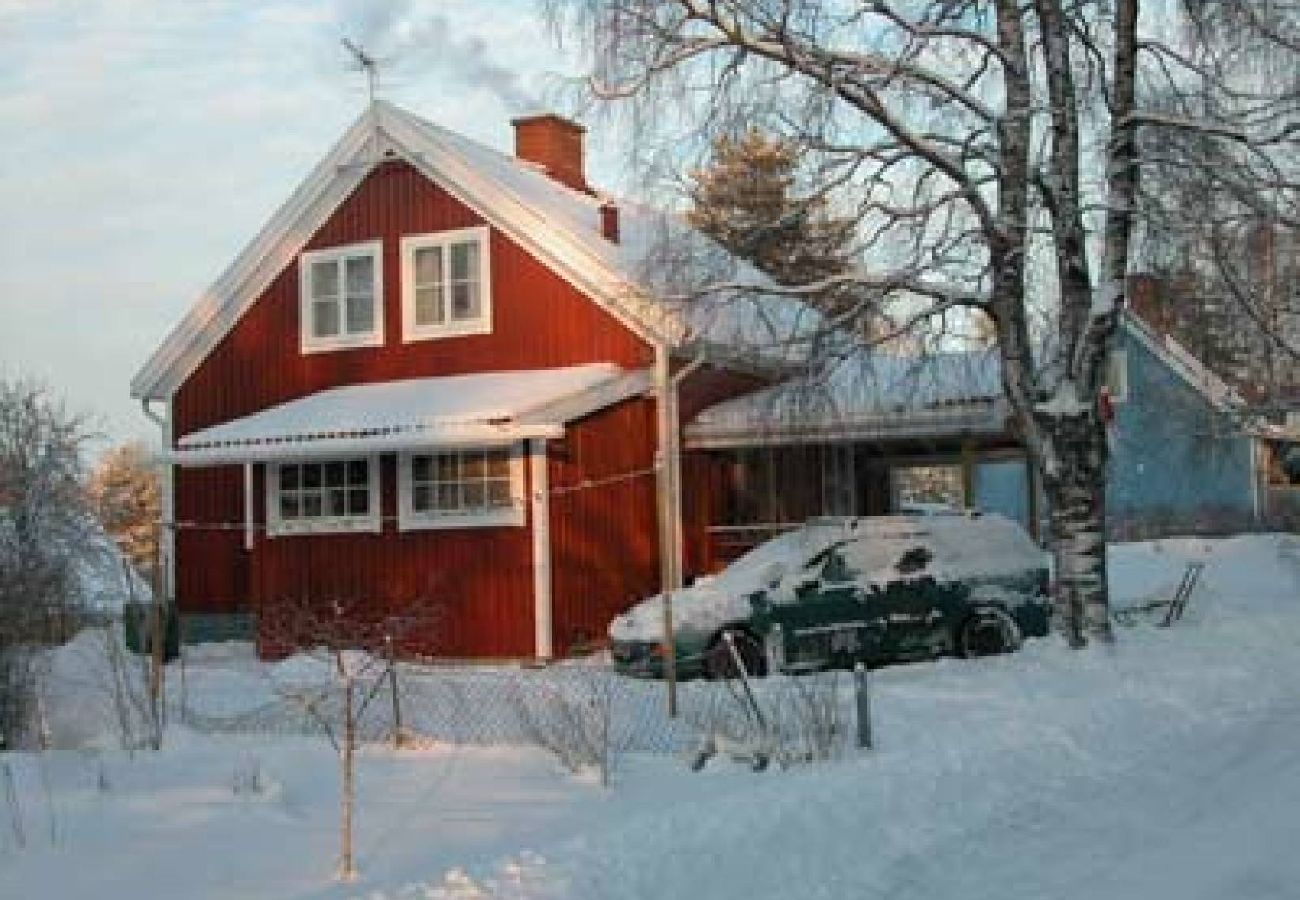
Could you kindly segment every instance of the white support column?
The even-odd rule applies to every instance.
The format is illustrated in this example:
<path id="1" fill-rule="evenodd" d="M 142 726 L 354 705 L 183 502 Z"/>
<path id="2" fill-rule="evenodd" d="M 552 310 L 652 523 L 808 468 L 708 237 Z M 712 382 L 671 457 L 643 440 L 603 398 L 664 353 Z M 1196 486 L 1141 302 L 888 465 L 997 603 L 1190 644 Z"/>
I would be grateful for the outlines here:
<path id="1" fill-rule="evenodd" d="M 541 659 L 553 658 L 552 578 L 549 508 L 549 487 L 545 439 L 534 438 L 529 441 L 530 473 L 529 479 L 533 552 L 535 641 L 535 655 Z"/>
<path id="2" fill-rule="evenodd" d="M 255 513 L 254 500 L 254 481 L 253 464 L 245 463 L 243 467 L 244 509 L 244 549 L 250 551 L 254 548 Z"/>

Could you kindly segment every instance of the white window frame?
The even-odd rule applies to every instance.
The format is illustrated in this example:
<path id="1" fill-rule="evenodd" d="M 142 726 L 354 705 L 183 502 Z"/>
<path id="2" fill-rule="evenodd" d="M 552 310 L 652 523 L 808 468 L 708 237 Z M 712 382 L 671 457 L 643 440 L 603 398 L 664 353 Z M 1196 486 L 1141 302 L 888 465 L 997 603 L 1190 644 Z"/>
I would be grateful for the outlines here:
<path id="1" fill-rule="evenodd" d="M 268 463 L 266 467 L 266 516 L 268 537 L 276 537 L 307 534 L 380 533 L 382 519 L 380 509 L 381 498 L 379 457 L 375 455 L 353 456 L 333 458 L 311 458 Z M 282 518 L 280 508 L 280 465 L 325 464 L 335 462 L 352 462 L 364 458 L 368 468 L 367 478 L 369 494 L 367 516 L 319 517 L 288 520 Z"/>
<path id="2" fill-rule="evenodd" d="M 437 448 L 398 454 L 398 527 L 400 531 L 488 527 L 519 527 L 525 524 L 527 499 L 525 488 L 523 443 L 515 443 L 506 448 L 499 446 L 489 447 Z M 418 512 L 413 509 L 412 458 L 416 456 L 435 456 L 499 449 L 509 449 L 509 462 L 511 506 L 474 513 L 452 513 Z"/>
<path id="3" fill-rule="evenodd" d="M 490 253 L 490 230 L 486 225 L 403 237 L 400 246 L 403 343 L 443 338 L 492 333 L 492 297 Z M 479 246 L 479 264 L 478 281 L 480 293 L 480 316 L 472 320 L 454 321 L 450 318 L 451 295 L 450 288 L 450 247 L 455 244 L 466 243 L 472 240 Z M 434 247 L 443 248 L 443 294 L 447 317 L 444 323 L 430 325 L 416 325 L 415 251 Z"/>
<path id="4" fill-rule="evenodd" d="M 299 260 L 299 289 L 300 351 L 305 354 L 363 347 L 383 346 L 384 340 L 384 286 L 382 240 L 373 240 L 301 253 Z M 346 328 L 346 272 L 341 264 L 339 275 L 339 335 L 320 337 L 313 334 L 313 318 L 311 284 L 313 264 L 324 262 L 341 263 L 345 258 L 369 257 L 372 261 L 374 275 L 373 296 L 373 327 L 369 332 L 347 333 Z"/>
<path id="5" fill-rule="evenodd" d="M 1127 402 L 1129 398 L 1128 358 L 1126 349 L 1112 349 L 1108 354 L 1105 381 L 1110 400 L 1114 404 L 1121 404 Z"/>

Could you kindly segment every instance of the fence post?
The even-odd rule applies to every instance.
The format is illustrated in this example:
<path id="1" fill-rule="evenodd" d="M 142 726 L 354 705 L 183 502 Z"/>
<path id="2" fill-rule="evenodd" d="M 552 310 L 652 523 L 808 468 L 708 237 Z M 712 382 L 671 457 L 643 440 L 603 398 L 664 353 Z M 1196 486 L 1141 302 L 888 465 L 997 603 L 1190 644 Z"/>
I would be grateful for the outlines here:
<path id="1" fill-rule="evenodd" d="M 858 662 L 854 669 L 854 675 L 857 727 L 857 742 L 859 748 L 871 748 L 873 744 L 872 725 L 871 720 L 868 671 L 864 663 Z"/>
<path id="2" fill-rule="evenodd" d="M 768 673 L 774 675 L 782 673 L 785 667 L 785 652 L 783 630 L 780 623 L 773 623 L 766 637 L 765 646 L 767 659 Z"/>

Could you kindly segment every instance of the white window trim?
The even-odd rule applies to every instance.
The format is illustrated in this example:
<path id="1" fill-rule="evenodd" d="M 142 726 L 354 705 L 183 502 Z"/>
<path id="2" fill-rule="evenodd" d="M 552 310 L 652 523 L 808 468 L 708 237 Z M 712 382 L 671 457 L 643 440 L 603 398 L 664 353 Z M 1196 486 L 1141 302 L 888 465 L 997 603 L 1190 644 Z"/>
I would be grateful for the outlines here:
<path id="1" fill-rule="evenodd" d="M 300 352 L 306 354 L 364 347 L 382 346 L 384 342 L 384 286 L 382 240 L 373 240 L 346 245 L 305 252 L 299 257 L 299 300 Z M 310 284 L 310 272 L 312 263 L 369 255 L 373 261 L 374 281 L 374 330 L 363 334 L 340 334 L 333 337 L 316 337 L 311 332 L 312 318 Z M 345 293 L 340 296 L 340 330 L 346 325 Z M 340 289 L 345 292 L 345 275 L 341 272 Z"/>
<path id="2" fill-rule="evenodd" d="M 325 459 L 311 459 L 295 460 L 284 464 L 321 464 L 331 462 L 349 461 L 364 458 L 368 464 L 369 512 L 366 516 L 327 517 L 287 521 L 281 518 L 279 501 L 280 463 L 268 463 L 265 468 L 266 490 L 266 516 L 268 537 L 277 537 L 310 534 L 379 533 L 381 529 L 380 501 L 381 503 L 379 457 L 374 454 L 362 457 L 355 456 Z"/>
<path id="3" fill-rule="evenodd" d="M 398 454 L 398 531 L 490 527 L 519 527 L 525 525 L 527 498 L 525 492 L 523 443 L 516 443 L 510 446 L 510 487 L 512 503 L 510 507 L 475 513 L 440 514 L 414 511 L 412 503 L 412 457 L 418 455 L 438 455 L 442 453 L 465 452 L 481 449 L 500 449 L 496 448 L 437 448 Z"/>
<path id="4" fill-rule="evenodd" d="M 1115 404 L 1127 403 L 1129 397 L 1128 357 L 1126 349 L 1112 349 L 1107 360 L 1106 384 L 1111 402 Z"/>
<path id="5" fill-rule="evenodd" d="M 400 244 L 401 292 L 403 343 L 451 337 L 492 333 L 492 296 L 490 254 L 490 230 L 486 225 L 403 237 Z M 440 325 L 417 326 L 415 319 L 416 310 L 414 256 L 417 250 L 432 247 L 444 247 L 444 273 L 450 273 L 450 255 L 446 248 L 453 244 L 466 242 L 471 238 L 479 244 L 479 276 L 481 315 L 475 320 L 456 322 L 450 320 Z M 444 301 L 450 311 L 450 294 L 444 293 Z"/>

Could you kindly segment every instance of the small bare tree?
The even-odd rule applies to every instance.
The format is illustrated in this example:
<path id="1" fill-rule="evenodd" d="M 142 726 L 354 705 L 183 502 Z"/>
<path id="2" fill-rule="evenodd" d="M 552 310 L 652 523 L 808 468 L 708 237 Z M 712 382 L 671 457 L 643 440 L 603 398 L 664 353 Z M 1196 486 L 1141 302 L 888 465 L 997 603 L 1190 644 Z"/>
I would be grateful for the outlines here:
<path id="1" fill-rule="evenodd" d="M 369 707 L 387 684 L 397 694 L 395 667 L 398 655 L 408 642 L 429 643 L 435 634 L 440 620 L 440 608 L 424 600 L 411 603 L 397 613 L 377 615 L 374 603 L 367 598 L 325 600 L 302 597 L 269 602 L 259 612 L 259 628 L 264 639 L 279 650 L 307 653 L 323 663 L 321 677 L 298 681 L 278 681 L 272 686 L 281 696 L 297 705 L 319 725 L 322 732 L 339 757 L 341 782 L 340 803 L 340 851 L 337 874 L 340 879 L 351 880 L 357 875 L 353 839 L 353 824 L 356 795 L 356 755 L 359 743 L 359 726 Z"/>

